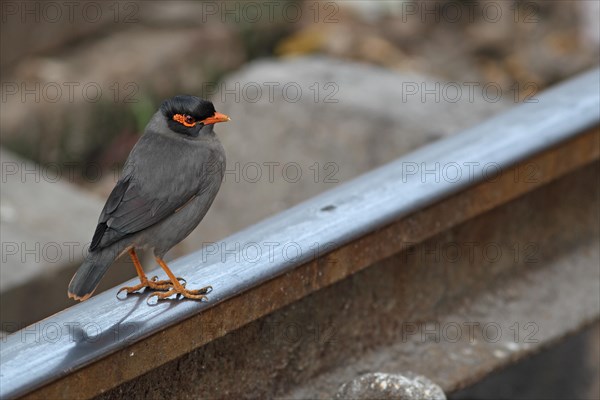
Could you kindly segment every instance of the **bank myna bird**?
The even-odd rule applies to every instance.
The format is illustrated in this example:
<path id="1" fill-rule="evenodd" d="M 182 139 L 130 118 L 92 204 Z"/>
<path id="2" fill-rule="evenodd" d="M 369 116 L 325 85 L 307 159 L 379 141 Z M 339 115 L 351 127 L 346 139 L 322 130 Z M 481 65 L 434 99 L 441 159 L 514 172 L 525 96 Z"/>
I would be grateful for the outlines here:
<path id="1" fill-rule="evenodd" d="M 131 293 L 147 287 L 157 291 L 150 295 L 163 300 L 175 294 L 191 299 L 203 300 L 212 288 L 208 286 L 197 290 L 190 290 L 185 287 L 185 280 L 176 277 L 163 260 L 165 253 L 191 233 L 208 211 L 220 187 L 225 169 L 225 157 L 224 150 L 213 129 L 216 123 L 230 121 L 229 117 L 215 111 L 212 102 L 193 96 L 177 96 L 163 102 L 146 127 L 145 132 L 133 148 L 124 166 L 122 175 L 109 196 L 102 211 L 85 260 L 72 279 L 68 288 L 69 297 L 82 301 L 89 298 L 112 263 L 121 255 L 128 251 L 140 280 L 140 284 L 119 290 Z M 156 277 L 149 279 L 145 274 L 136 253 L 139 248 L 152 249 L 156 260 L 170 279 L 160 280 Z"/>

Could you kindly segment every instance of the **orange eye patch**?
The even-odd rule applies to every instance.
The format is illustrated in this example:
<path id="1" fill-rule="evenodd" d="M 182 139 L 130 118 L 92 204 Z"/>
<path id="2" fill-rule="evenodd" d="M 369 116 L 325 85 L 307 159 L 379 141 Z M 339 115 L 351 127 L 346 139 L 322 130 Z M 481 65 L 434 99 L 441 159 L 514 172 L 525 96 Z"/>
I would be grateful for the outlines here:
<path id="1" fill-rule="evenodd" d="M 176 114 L 171 118 L 174 120 L 178 122 L 187 127 L 194 127 L 197 122 L 192 116 L 185 114 L 187 115 L 181 114 Z"/>

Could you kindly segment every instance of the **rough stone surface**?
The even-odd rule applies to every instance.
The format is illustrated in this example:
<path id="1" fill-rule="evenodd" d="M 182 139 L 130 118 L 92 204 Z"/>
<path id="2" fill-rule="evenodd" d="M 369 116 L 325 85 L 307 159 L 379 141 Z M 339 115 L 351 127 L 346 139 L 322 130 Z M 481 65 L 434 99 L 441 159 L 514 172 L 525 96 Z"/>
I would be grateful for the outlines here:
<path id="1" fill-rule="evenodd" d="M 2 56 L 0 63 L 0 67 L 6 67 L 29 55 L 51 51 L 66 45 L 78 39 L 88 38 L 105 29 L 114 29 L 116 25 L 122 27 L 127 26 L 126 17 L 115 23 L 115 13 L 120 10 L 115 9 L 115 5 L 107 2 L 95 2 L 88 0 L 84 0 L 70 5 L 56 3 L 48 5 L 41 2 L 8 2 L 3 5 L 2 12 L 2 25 L 0 29 L 3 38 L 18 38 L 18 40 L 0 40 L 0 49 Z M 131 14 L 132 9 L 138 5 L 133 2 L 129 2 L 127 14 Z"/>
<path id="2" fill-rule="evenodd" d="M 73 304 L 67 297 L 67 285 L 76 268 L 80 265 L 96 225 L 98 216 L 103 206 L 102 200 L 60 179 L 67 171 L 54 168 L 44 168 L 2 150 L 0 156 L 2 167 L 2 189 L 0 193 L 0 230 L 2 253 L 0 272 L 0 330 L 10 331 L 36 321 Z M 112 286 L 135 274 L 133 267 L 117 263 L 107 275 L 99 290 Z"/>
<path id="3" fill-rule="evenodd" d="M 41 272 L 48 273 L 66 263 L 76 264 L 83 259 L 82 247 L 93 231 L 97 222 L 96 214 L 102 207 L 101 200 L 77 188 L 55 180 L 59 176 L 53 168 L 45 169 L 31 162 L 19 158 L 3 150 L 1 154 L 3 171 L 2 176 L 1 207 L 0 211 L 3 252 L 2 268 L 0 270 L 0 291 L 4 291 L 16 285 L 22 284 Z M 48 243 L 57 243 L 61 250 L 51 252 L 49 246 L 42 245 Z M 71 255 L 63 245 L 68 242 L 75 242 Z M 20 244 L 26 243 L 27 249 Z M 18 247 L 13 249 L 12 244 Z"/>
<path id="4" fill-rule="evenodd" d="M 3 144 L 41 163 L 76 161 L 82 169 L 82 160 L 102 161 L 93 157 L 124 135 L 140 133 L 155 110 L 152 100 L 153 95 L 161 99 L 179 93 L 194 93 L 203 82 L 215 79 L 211 68 L 218 64 L 220 70 L 230 70 L 240 65 L 243 59 L 239 44 L 227 29 L 200 29 L 183 26 L 167 30 L 137 26 L 127 31 L 117 32 L 81 47 L 64 51 L 52 56 L 34 57 L 16 65 L 12 72 L 3 76 L 3 88 L 12 90 L 3 97 L 3 117 L 0 125 Z M 217 51 L 222 47 L 232 48 L 230 52 Z M 123 153 L 113 151 L 112 157 Z M 112 158 L 114 164 L 123 160 Z M 204 53 L 213 54 L 203 58 Z"/>
<path id="5" fill-rule="evenodd" d="M 432 381 L 423 376 L 408 372 L 403 374 L 371 373 L 365 374 L 341 386 L 335 396 L 336 399 L 355 399 L 366 400 L 370 399 L 393 400 L 445 400 L 446 397 L 442 389 Z"/>
<path id="6" fill-rule="evenodd" d="M 445 81 L 430 76 L 394 72 L 362 63 L 350 63 L 330 58 L 302 57 L 283 61 L 277 60 L 259 61 L 226 78 L 212 98 L 217 109 L 231 117 L 232 121 L 216 128 L 226 150 L 228 167 L 223 186 L 205 220 L 181 249 L 185 252 L 198 248 L 203 242 L 214 241 L 394 159 L 420 146 L 468 128 L 513 105 L 510 98 L 503 97 L 492 103 L 478 90 L 470 100 L 466 86 L 457 102 L 451 102 L 444 98 Z M 434 91 L 421 99 L 421 87 Z M 415 95 L 407 94 L 408 87 L 417 90 Z M 268 83 L 273 89 L 270 98 Z M 440 101 L 434 101 L 437 92 Z M 452 95 L 449 87 L 447 97 Z"/>

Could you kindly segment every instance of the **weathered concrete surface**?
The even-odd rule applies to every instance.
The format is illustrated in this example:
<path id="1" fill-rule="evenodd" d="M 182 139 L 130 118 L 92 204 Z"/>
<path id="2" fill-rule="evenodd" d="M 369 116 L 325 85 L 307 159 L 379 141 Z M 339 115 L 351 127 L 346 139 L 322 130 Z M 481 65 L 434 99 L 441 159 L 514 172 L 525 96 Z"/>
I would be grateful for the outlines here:
<path id="1" fill-rule="evenodd" d="M 98 398 L 221 397 L 252 398 L 331 398 L 341 384 L 368 372 L 396 373 L 408 370 L 427 376 L 449 393 L 478 381 L 491 372 L 562 339 L 567 332 L 573 332 L 598 319 L 600 312 L 599 228 L 597 224 L 599 188 L 588 183 L 598 180 L 598 167 L 596 163 L 417 245 L 407 244 L 407 250 L 355 275 L 210 343 L 137 379 L 108 392 Z"/>

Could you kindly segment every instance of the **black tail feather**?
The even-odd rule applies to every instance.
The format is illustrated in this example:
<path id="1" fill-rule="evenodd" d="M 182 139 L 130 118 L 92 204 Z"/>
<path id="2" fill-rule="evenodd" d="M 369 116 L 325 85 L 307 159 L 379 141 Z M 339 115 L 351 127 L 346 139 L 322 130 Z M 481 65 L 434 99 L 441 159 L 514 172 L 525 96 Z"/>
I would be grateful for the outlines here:
<path id="1" fill-rule="evenodd" d="M 68 296 L 76 300 L 83 301 L 89 298 L 94 292 L 100 281 L 116 258 L 116 254 L 110 254 L 112 253 L 108 248 L 103 250 L 89 253 L 83 263 L 79 268 L 69 283 L 68 292 Z"/>

